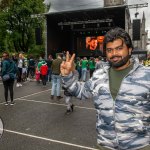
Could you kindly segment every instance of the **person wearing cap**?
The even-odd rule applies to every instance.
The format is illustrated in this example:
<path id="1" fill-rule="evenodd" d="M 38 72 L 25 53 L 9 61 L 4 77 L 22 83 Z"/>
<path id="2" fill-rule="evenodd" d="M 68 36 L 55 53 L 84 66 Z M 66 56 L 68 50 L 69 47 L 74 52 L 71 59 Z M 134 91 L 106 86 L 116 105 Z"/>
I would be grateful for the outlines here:
<path id="1" fill-rule="evenodd" d="M 42 66 L 40 68 L 41 77 L 43 85 L 44 86 L 46 86 L 46 82 L 47 81 L 46 77 L 47 79 L 48 67 L 46 62 L 43 62 Z"/>
<path id="2" fill-rule="evenodd" d="M 150 69 L 140 64 L 138 58 L 131 57 L 131 55 L 133 48 L 131 39 L 128 33 L 123 29 L 117 27 L 107 32 L 104 38 L 104 44 L 103 42 L 104 51 L 106 52 L 107 62 L 102 63 L 102 67 L 94 72 L 92 77 L 84 83 L 78 82 L 75 78 L 72 72 L 74 71 L 73 67 L 75 55 L 74 53 L 71 58 L 68 57 L 69 53 L 67 51 L 66 61 L 61 64 L 61 70 L 63 86 L 74 96 L 80 99 L 84 99 L 93 98 L 94 103 L 96 110 L 97 122 L 96 120 L 97 138 L 97 142 L 99 150 L 111 150 L 109 149 L 118 150 L 150 150 L 150 84 Z"/>
<path id="3" fill-rule="evenodd" d="M 40 69 L 43 63 L 44 64 L 45 63 L 45 59 L 43 57 L 43 56 L 39 58 L 39 61 L 37 65 L 36 72 L 36 77 L 39 76 L 39 73 L 40 75 L 41 76 L 37 78 L 39 79 L 37 80 L 40 84 L 40 80 L 42 80 L 42 76 L 40 70 L 42 69 Z"/>

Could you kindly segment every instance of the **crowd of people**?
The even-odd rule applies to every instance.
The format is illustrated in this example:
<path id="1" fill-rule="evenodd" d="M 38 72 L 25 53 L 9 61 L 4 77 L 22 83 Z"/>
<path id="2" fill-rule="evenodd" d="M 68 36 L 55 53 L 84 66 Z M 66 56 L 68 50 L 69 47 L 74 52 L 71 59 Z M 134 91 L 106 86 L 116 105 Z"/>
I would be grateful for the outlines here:
<path id="1" fill-rule="evenodd" d="M 150 141 L 150 72 L 150 68 L 143 65 L 139 62 L 137 58 L 131 57 L 133 48 L 131 39 L 127 32 L 120 28 L 116 28 L 107 32 L 104 38 L 103 48 L 106 52 L 106 62 L 100 57 L 95 58 L 91 57 L 88 59 L 85 57 L 81 58 L 79 57 L 75 58 L 75 53 L 71 56 L 68 51 L 65 57 L 60 54 L 58 54 L 54 60 L 50 54 L 46 60 L 41 57 L 38 62 L 31 55 L 29 59 L 26 59 L 21 52 L 18 57 L 13 56 L 11 60 L 9 53 L 5 52 L 3 54 L 2 69 L 2 77 L 3 81 L 5 98 L 6 102 L 5 105 L 8 105 L 8 90 L 10 90 L 11 105 L 14 105 L 13 96 L 13 87 L 15 79 L 17 79 L 17 87 L 22 86 L 21 82 L 25 75 L 28 81 L 31 78 L 35 78 L 37 82 L 42 81 L 43 86 L 46 86 L 46 83 L 50 81 L 52 86 L 51 93 L 51 97 L 52 101 L 55 97 L 58 101 L 62 98 L 61 93 L 61 87 L 63 87 L 67 109 L 66 113 L 69 114 L 74 111 L 74 105 L 71 100 L 73 95 L 74 96 L 81 100 L 86 99 L 93 98 L 94 104 L 97 111 L 97 120 L 96 125 L 98 137 L 97 138 L 98 148 L 103 150 L 112 149 L 116 149 L 125 150 L 130 149 L 148 150 Z M 89 71 L 89 77 L 86 75 Z"/>
<path id="2" fill-rule="evenodd" d="M 55 60 L 52 56 L 53 55 L 49 55 L 47 59 L 40 57 L 37 61 L 31 54 L 27 59 L 24 54 L 25 53 L 19 53 L 18 55 L 14 54 L 10 55 L 8 52 L 4 52 L 2 57 L 3 61 L 1 61 L 2 70 L 2 75 L 7 74 L 13 73 L 14 78 L 7 81 L 3 81 L 4 85 L 5 97 L 5 101 L 6 101 L 5 105 L 8 105 L 8 91 L 10 90 L 11 99 L 12 103 L 10 104 L 14 104 L 13 97 L 13 87 L 16 79 L 16 88 L 21 87 L 23 86 L 23 82 L 28 81 L 35 81 L 38 83 L 42 83 L 43 87 L 46 87 L 46 82 L 51 82 L 52 89 L 51 92 L 51 99 L 54 99 L 56 95 L 56 99 L 59 100 L 62 98 L 61 93 L 62 86 L 61 81 L 60 64 L 66 59 L 64 55 L 62 53 L 58 54 L 57 55 Z M 77 57 L 75 62 L 74 64 L 76 69 L 77 79 L 80 81 L 86 82 L 92 75 L 95 69 L 99 69 L 101 66 L 102 61 L 102 57 L 96 57 L 98 58 L 90 57 L 88 60 L 87 57 L 82 57 L 84 58 Z M 65 100 L 67 105 L 67 109 L 66 113 L 68 114 L 72 112 L 73 112 L 74 106 L 71 101 L 71 95 L 64 89 Z M 8 66 L 9 62 L 13 62 L 16 68 L 12 68 L 9 64 Z"/>

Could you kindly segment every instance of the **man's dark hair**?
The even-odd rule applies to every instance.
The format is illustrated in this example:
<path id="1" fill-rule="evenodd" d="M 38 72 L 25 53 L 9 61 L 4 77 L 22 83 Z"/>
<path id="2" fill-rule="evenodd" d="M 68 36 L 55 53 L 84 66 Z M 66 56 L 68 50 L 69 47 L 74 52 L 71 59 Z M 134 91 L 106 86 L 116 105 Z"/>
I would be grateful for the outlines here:
<path id="1" fill-rule="evenodd" d="M 6 51 L 2 53 L 4 54 L 8 57 L 9 57 L 9 53 Z"/>
<path id="2" fill-rule="evenodd" d="M 132 48 L 133 50 L 133 47 L 131 39 L 129 35 L 124 29 L 118 27 L 114 28 L 107 32 L 104 38 L 103 45 L 104 52 L 106 49 L 106 45 L 108 42 L 112 42 L 117 39 L 121 39 L 123 43 L 124 42 L 127 46 L 128 48 Z"/>
<path id="3" fill-rule="evenodd" d="M 97 37 L 92 37 L 91 36 L 90 41 L 95 40 L 97 40 Z"/>

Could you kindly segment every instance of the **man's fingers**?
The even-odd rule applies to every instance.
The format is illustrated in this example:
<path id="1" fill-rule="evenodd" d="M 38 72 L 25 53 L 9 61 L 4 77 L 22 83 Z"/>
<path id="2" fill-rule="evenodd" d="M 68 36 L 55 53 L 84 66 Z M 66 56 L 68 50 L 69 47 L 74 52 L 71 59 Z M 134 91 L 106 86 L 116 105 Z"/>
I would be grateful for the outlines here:
<path id="1" fill-rule="evenodd" d="M 70 61 L 69 60 L 69 52 L 67 50 L 66 55 L 66 62 Z"/>
<path id="2" fill-rule="evenodd" d="M 72 64 L 75 58 L 75 54 L 73 54 L 70 60 L 70 61 Z"/>
<path id="3" fill-rule="evenodd" d="M 65 61 L 62 62 L 60 67 L 63 68 L 64 68 L 65 64 Z"/>
<path id="4" fill-rule="evenodd" d="M 65 63 L 65 61 L 62 61 L 61 65 L 64 65 Z"/>

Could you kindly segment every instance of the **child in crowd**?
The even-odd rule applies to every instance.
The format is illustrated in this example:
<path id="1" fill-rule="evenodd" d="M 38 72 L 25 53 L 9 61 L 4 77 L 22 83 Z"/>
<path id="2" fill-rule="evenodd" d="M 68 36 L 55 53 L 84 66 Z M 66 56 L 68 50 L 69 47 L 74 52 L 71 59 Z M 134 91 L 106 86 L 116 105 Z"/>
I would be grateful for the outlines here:
<path id="1" fill-rule="evenodd" d="M 46 84 L 46 80 L 48 79 L 46 79 L 48 71 L 48 67 L 46 61 L 45 64 L 44 62 L 40 68 L 41 77 L 43 85 L 45 86 Z"/>
<path id="2" fill-rule="evenodd" d="M 37 67 L 35 73 L 35 78 L 37 82 L 40 82 L 40 72 Z"/>

